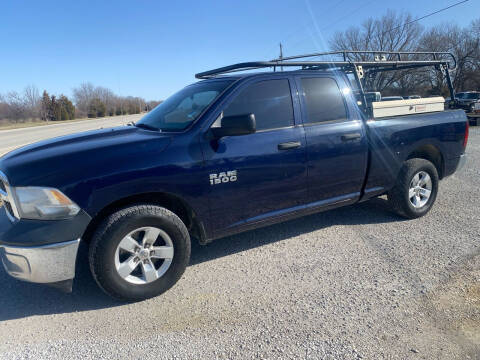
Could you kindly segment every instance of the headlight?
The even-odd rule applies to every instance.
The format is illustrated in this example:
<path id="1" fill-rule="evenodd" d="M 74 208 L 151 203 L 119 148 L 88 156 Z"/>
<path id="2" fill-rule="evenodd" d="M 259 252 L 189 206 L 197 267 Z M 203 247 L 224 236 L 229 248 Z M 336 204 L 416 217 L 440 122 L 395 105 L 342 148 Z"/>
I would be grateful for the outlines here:
<path id="1" fill-rule="evenodd" d="M 17 187 L 12 189 L 14 193 L 15 201 L 20 218 L 43 220 L 53 220 L 66 219 L 75 216 L 80 210 L 80 208 L 59 190 L 52 188 L 30 187 Z"/>

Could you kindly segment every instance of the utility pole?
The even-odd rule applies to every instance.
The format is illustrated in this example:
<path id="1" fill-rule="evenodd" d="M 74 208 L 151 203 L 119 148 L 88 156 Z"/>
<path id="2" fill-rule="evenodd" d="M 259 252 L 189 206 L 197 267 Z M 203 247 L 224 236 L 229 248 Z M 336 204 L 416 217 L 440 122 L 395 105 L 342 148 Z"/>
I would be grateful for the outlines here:
<path id="1" fill-rule="evenodd" d="M 283 59 L 283 49 L 281 41 L 279 44 L 280 49 L 280 53 L 279 60 L 282 61 Z M 283 66 L 281 66 L 281 71 L 283 71 Z"/>

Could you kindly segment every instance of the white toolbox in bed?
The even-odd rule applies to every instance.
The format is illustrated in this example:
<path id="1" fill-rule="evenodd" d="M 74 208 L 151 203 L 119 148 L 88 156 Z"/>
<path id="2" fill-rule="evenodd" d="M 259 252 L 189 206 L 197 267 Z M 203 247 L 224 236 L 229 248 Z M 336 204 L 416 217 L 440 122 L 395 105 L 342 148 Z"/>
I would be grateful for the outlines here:
<path id="1" fill-rule="evenodd" d="M 374 118 L 388 117 L 393 116 L 406 115 L 419 113 L 423 113 L 443 111 L 445 101 L 443 97 L 433 97 L 429 98 L 426 98 L 403 100 L 372 102 L 373 114 Z"/>

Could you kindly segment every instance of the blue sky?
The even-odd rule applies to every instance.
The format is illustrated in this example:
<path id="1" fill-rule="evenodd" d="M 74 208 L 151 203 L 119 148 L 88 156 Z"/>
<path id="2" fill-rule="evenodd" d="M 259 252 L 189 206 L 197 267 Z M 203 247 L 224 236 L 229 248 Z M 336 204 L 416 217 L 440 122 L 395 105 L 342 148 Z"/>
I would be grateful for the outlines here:
<path id="1" fill-rule="evenodd" d="M 21 91 L 27 84 L 34 84 L 41 90 L 46 89 L 51 93 L 71 95 L 72 88 L 85 81 L 110 88 L 120 95 L 142 96 L 147 99 L 162 99 L 194 80 L 194 73 L 240 61 L 269 59 L 278 56 L 278 42 L 283 41 L 286 55 L 315 51 L 328 50 L 328 40 L 334 32 L 360 23 L 369 17 L 382 15 L 388 9 L 411 12 L 415 18 L 455 3 L 459 0 L 356 0 L 322 1 L 306 0 L 262 1 L 258 0 L 224 1 L 149 1 L 145 0 L 87 1 L 42 1 L 4 0 L 0 6 L 0 94 L 12 90 Z M 480 0 L 471 0 L 466 3 L 421 21 L 423 26 L 432 26 L 447 22 L 465 25 L 480 15 Z"/>

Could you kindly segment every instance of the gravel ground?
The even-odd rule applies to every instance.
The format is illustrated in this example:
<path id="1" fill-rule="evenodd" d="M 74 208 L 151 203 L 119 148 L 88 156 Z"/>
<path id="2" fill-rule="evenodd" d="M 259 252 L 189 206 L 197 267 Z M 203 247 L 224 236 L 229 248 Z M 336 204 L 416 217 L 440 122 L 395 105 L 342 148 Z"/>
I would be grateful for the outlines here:
<path id="1" fill-rule="evenodd" d="M 84 262 L 80 264 L 73 294 L 63 294 L 49 288 L 18 282 L 0 272 L 0 359 L 35 358 L 79 359 L 102 358 L 184 359 L 188 358 L 225 359 L 265 358 L 274 359 L 480 359 L 480 191 L 480 128 L 471 128 L 468 150 L 469 158 L 464 169 L 441 183 L 440 193 L 434 208 L 427 216 L 417 220 L 406 221 L 388 212 L 383 199 L 319 214 L 216 241 L 205 247 L 193 245 L 191 264 L 178 284 L 161 297 L 134 304 L 123 304 L 112 301 L 97 289 Z"/>

